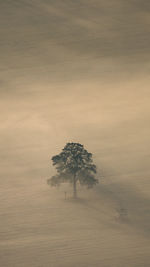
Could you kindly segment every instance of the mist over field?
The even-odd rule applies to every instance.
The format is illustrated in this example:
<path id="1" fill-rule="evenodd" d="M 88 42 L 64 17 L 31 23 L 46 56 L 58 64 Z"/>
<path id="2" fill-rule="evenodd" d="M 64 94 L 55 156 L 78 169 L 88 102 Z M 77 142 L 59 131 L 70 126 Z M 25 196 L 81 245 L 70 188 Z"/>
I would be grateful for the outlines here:
<path id="1" fill-rule="evenodd" d="M 150 260 L 150 154 L 150 126 L 149 122 L 150 110 L 149 100 L 150 96 L 150 45 L 150 2 L 146 0 L 85 0 L 53 0 L 0 0 L 0 136 L 1 156 L 0 179 L 0 258 L 2 267 L 136 267 L 148 267 Z M 47 179 L 56 173 L 51 161 L 52 156 L 58 154 L 67 142 L 78 142 L 84 145 L 87 150 L 92 153 L 98 172 L 99 184 L 92 191 L 78 187 L 79 200 L 71 199 L 73 188 L 69 185 L 64 185 L 59 188 L 52 188 L 47 185 Z M 67 192 L 67 199 L 64 198 L 64 192 Z"/>

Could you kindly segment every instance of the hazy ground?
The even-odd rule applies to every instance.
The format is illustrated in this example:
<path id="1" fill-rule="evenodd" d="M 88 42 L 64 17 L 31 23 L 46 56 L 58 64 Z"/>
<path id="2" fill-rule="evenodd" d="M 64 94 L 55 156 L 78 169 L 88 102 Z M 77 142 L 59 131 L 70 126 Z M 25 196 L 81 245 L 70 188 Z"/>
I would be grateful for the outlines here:
<path id="1" fill-rule="evenodd" d="M 1 152 L 0 159 L 1 163 L 0 170 L 0 266 L 5 267 L 107 267 L 150 267 L 150 168 L 150 144 L 149 140 L 150 132 L 149 118 L 150 114 L 150 86 L 150 2 L 146 0 L 54 0 L 0 0 L 0 140 Z M 71 188 L 67 187 L 67 200 L 64 199 L 65 186 L 58 190 L 49 188 L 45 181 L 55 172 L 51 165 L 50 158 L 61 150 L 66 143 L 71 141 L 83 143 L 87 150 L 93 153 L 94 160 L 98 168 L 98 176 L 101 182 L 93 191 L 79 190 L 79 201 L 70 200 Z"/>
<path id="2" fill-rule="evenodd" d="M 149 201 L 129 187 L 123 186 L 119 188 L 119 184 L 107 184 L 103 182 L 95 191 L 83 192 L 79 190 L 80 199 L 76 201 L 70 199 L 71 195 L 71 188 L 68 187 L 67 200 L 64 199 L 64 194 L 65 188 L 50 190 L 42 179 L 37 181 L 31 179 L 30 183 L 26 182 L 16 188 L 16 186 L 7 187 L 3 189 L 1 200 L 2 207 L 0 211 L 1 215 L 1 233 L 0 250 L 1 266 L 13 266 L 17 267 L 26 266 L 69 266 L 121 266 L 149 266 L 149 262 L 150 258 L 149 253 L 150 247 L 149 240 L 150 236 L 149 219 Z"/>

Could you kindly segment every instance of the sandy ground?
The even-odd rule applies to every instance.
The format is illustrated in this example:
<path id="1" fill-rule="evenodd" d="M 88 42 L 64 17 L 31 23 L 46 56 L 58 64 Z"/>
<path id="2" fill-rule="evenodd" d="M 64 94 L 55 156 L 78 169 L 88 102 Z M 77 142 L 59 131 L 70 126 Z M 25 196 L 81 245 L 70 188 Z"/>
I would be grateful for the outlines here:
<path id="1" fill-rule="evenodd" d="M 38 184 L 33 181 L 32 186 L 26 183 L 23 187 L 17 188 L 6 188 L 2 195 L 1 200 L 3 207 L 0 211 L 1 218 L 0 227 L 1 231 L 0 250 L 1 266 L 6 267 L 30 267 L 89 266 L 103 267 L 107 266 L 122 267 L 129 266 L 148 267 L 150 259 L 149 253 L 150 249 L 149 234 L 150 236 L 149 221 L 150 214 L 142 215 L 145 214 L 144 207 L 149 213 L 149 200 L 142 200 L 133 193 L 131 188 L 118 190 L 117 186 L 113 184 L 107 184 L 103 181 L 95 190 L 87 191 L 79 188 L 79 199 L 75 201 L 71 197 L 71 188 L 62 187 L 58 189 L 50 189 L 43 179 Z M 67 190 L 67 200 L 64 199 L 64 190 Z"/>

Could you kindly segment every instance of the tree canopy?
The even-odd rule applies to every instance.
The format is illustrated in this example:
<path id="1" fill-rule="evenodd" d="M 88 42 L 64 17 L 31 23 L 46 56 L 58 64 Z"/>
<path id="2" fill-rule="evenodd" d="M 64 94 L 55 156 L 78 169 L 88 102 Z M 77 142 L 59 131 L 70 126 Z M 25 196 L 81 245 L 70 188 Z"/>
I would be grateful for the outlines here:
<path id="1" fill-rule="evenodd" d="M 96 166 L 93 162 L 92 157 L 92 153 L 89 153 L 84 147 L 84 146 L 78 143 L 67 143 L 60 154 L 53 156 L 52 159 L 53 164 L 56 168 L 57 174 L 49 179 L 48 178 L 48 183 L 52 186 L 56 186 L 64 182 L 69 182 L 73 184 L 73 187 L 74 197 L 76 197 L 76 186 L 77 182 L 88 187 L 88 188 L 92 187 L 98 183 L 98 179 L 95 178 L 96 170 Z"/>

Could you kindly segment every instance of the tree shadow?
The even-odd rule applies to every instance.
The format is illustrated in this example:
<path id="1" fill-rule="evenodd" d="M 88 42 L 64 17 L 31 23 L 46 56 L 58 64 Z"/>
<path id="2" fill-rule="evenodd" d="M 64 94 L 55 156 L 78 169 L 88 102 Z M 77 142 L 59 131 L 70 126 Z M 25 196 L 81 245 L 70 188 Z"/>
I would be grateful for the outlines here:
<path id="1" fill-rule="evenodd" d="M 115 209 L 116 213 L 115 216 L 115 220 L 119 223 L 126 223 L 132 227 L 139 232 L 150 235 L 150 199 L 143 194 L 135 187 L 133 185 L 122 182 L 121 184 L 117 183 L 109 184 L 100 184 L 96 189 L 97 193 L 105 195 L 105 198 L 109 198 L 111 200 L 110 201 L 114 202 L 116 207 Z"/>

